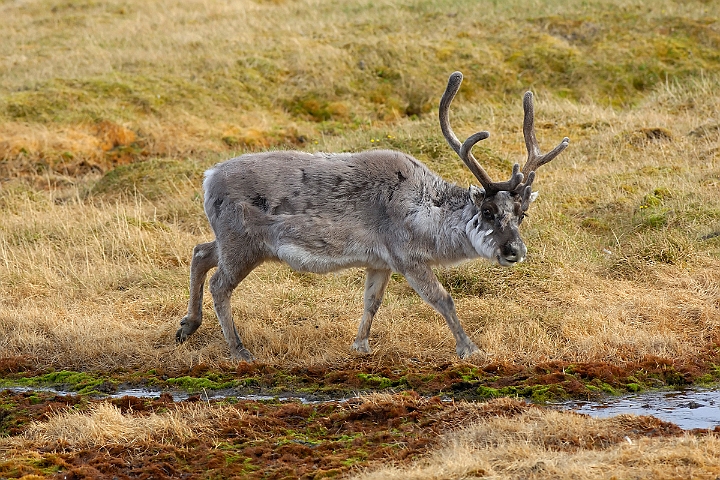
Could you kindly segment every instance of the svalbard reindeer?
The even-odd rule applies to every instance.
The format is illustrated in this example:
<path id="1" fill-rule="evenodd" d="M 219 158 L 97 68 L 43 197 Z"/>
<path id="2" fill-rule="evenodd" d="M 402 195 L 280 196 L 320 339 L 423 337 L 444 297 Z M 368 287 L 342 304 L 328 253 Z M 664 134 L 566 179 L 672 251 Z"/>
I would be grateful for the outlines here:
<path id="1" fill-rule="evenodd" d="M 233 359 L 254 360 L 237 333 L 231 314 L 231 293 L 252 270 L 267 260 L 280 260 L 299 272 L 325 273 L 353 267 L 366 268 L 363 316 L 352 348 L 361 353 L 371 352 L 368 340 L 373 318 L 380 305 L 392 271 L 402 274 L 417 293 L 444 317 L 456 341 L 456 353 L 464 359 L 479 349 L 462 329 L 453 301 L 431 270 L 431 266 L 452 264 L 480 257 L 508 266 L 524 261 L 527 250 L 517 229 L 536 194 L 531 191 L 536 169 L 556 157 L 568 146 L 568 138 L 542 156 L 534 133 L 533 93 L 525 93 L 523 130 L 529 158 L 521 171 L 517 163 L 508 182 L 493 182 L 471 153 L 471 148 L 490 134 L 478 131 L 461 144 L 449 125 L 448 109 L 462 82 L 461 72 L 452 73 L 440 103 L 439 120 L 447 141 L 483 186 L 466 189 L 447 182 L 411 156 L 397 151 L 381 150 L 336 154 L 281 151 L 248 154 L 219 163 L 204 174 L 204 208 L 216 240 L 195 246 L 191 263 L 189 307 L 175 338 L 182 343 L 201 326 L 203 287 L 208 270 L 218 267 L 209 283 L 215 310 Z"/>

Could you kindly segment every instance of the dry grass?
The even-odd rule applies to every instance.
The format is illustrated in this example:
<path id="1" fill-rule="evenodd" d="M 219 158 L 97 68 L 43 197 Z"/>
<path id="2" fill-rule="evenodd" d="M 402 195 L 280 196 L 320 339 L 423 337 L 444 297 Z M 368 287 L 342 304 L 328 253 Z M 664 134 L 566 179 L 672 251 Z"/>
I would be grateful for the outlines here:
<path id="1" fill-rule="evenodd" d="M 201 171 L 235 151 L 288 147 L 343 152 L 379 147 L 410 152 L 449 180 L 465 185 L 472 177 L 445 145 L 435 119 L 435 107 L 449 73 L 461 69 L 467 77 L 453 111 L 454 128 L 463 137 L 481 128 L 493 135 L 475 150 L 492 177 L 505 177 L 522 154 L 520 96 L 527 87 L 537 92 L 538 137 L 545 148 L 567 135 L 572 147 L 541 171 L 537 184 L 542 193 L 523 229 L 529 252 L 528 262 L 512 270 L 476 262 L 437 272 L 455 298 L 465 329 L 484 352 L 471 361 L 531 365 L 552 360 L 624 364 L 648 357 L 691 360 L 720 341 L 720 112 L 720 2 L 615 0 L 593 3 L 563 0 L 549 2 L 401 1 L 140 1 L 35 0 L 0 3 L 4 34 L 0 47 L 0 355 L 34 358 L 35 366 L 96 371 L 184 371 L 200 363 L 216 367 L 227 360 L 227 350 L 207 297 L 204 326 L 185 345 L 175 346 L 174 333 L 186 307 L 191 247 L 212 238 L 201 208 Z M 656 438 L 633 437 L 633 428 L 649 419 L 625 417 L 603 420 L 533 409 L 513 418 L 478 415 L 481 406 L 464 406 L 474 424 L 443 437 L 443 447 L 409 468 L 391 466 L 359 474 L 355 478 L 716 478 L 720 473 L 720 450 L 717 436 Z M 255 270 L 237 289 L 232 305 L 240 334 L 260 361 L 281 367 L 345 363 L 362 308 L 363 273 L 356 270 L 325 276 L 299 274 L 271 263 Z M 67 410 L 29 428 L 23 436 L 0 441 L 2 450 L 64 447 L 76 449 L 157 442 L 181 446 L 238 413 L 230 407 L 195 405 L 150 415 L 125 415 L 106 403 L 84 413 Z M 442 319 L 413 293 L 402 278 L 394 277 L 371 333 L 374 365 L 438 365 L 454 358 L 453 340 Z"/>
<path id="2" fill-rule="evenodd" d="M 180 446 L 186 444 L 189 440 L 200 437 L 211 438 L 219 425 L 239 420 L 245 413 L 226 406 L 210 407 L 204 404 L 185 403 L 163 413 L 152 413 L 145 415 L 134 415 L 132 411 L 123 414 L 119 408 L 109 403 L 98 403 L 91 406 L 89 411 L 79 411 L 69 410 L 60 412 L 43 422 L 35 422 L 20 436 L 4 440 L 0 447 L 5 449 L 16 448 L 42 448 L 76 450 L 86 448 L 103 449 L 118 446 L 129 448 L 141 448 L 153 443 L 176 445 Z"/>
<path id="3" fill-rule="evenodd" d="M 702 238 L 720 229 L 718 137 L 688 135 L 707 122 L 718 101 L 714 79 L 685 86 L 664 86 L 638 107 L 627 112 L 560 101 L 540 101 L 538 115 L 557 125 L 540 133 L 543 140 L 569 130 L 577 134 L 566 157 L 545 168 L 538 183 L 542 195 L 523 231 L 530 250 L 527 264 L 508 270 L 478 262 L 438 272 L 456 299 L 465 327 L 485 352 L 475 362 L 501 361 L 529 364 L 555 359 L 570 361 L 634 361 L 650 355 L 672 358 L 691 357 L 716 340 L 720 320 L 718 240 Z M 172 336 L 185 309 L 189 255 L 194 244 L 211 238 L 201 207 L 200 173 L 213 160 L 149 162 L 124 167 L 93 184 L 82 180 L 72 189 L 43 191 L 10 181 L 0 193 L 2 212 L 0 247 L 0 316 L 2 349 L 10 355 L 31 355 L 52 366 L 85 369 L 151 368 L 160 364 L 168 368 L 185 368 L 199 362 L 218 363 L 227 353 L 208 298 L 205 310 L 207 323 L 188 344 L 176 348 Z M 363 272 L 351 271 L 328 276 L 296 274 L 279 265 L 265 265 L 241 284 L 234 298 L 235 319 L 245 340 L 261 361 L 283 365 L 329 364 L 347 358 L 362 304 Z M 436 363 L 453 358 L 452 338 L 442 320 L 399 277 L 392 280 L 386 301 L 373 327 L 372 341 L 377 361 L 389 364 L 408 357 Z M 487 127 L 498 134 L 491 139 L 510 158 L 517 158 L 521 137 L 502 125 L 519 122 L 520 108 L 515 104 Z M 411 143 L 418 130 L 434 132 L 433 120 L 403 124 L 397 139 Z M 644 128 L 666 128 L 672 139 L 632 140 Z M 691 97 L 706 99 L 693 116 L 677 109 Z M 441 167 L 455 161 L 449 155 L 427 162 Z M 598 126 L 587 132 L 576 127 L 586 121 Z M 353 146 L 353 137 L 337 144 L 338 149 Z"/>
<path id="4" fill-rule="evenodd" d="M 505 176 L 522 152 L 520 95 L 526 87 L 538 91 L 538 136 L 545 147 L 567 134 L 572 147 L 539 175 L 540 198 L 523 230 L 530 251 L 527 263 L 511 271 L 478 262 L 438 272 L 455 297 L 465 327 L 484 352 L 473 360 L 530 364 L 550 360 L 627 362 L 650 356 L 687 359 L 716 341 L 720 318 L 720 200 L 718 57 L 718 6 L 711 2 L 608 2 L 595 5 L 559 0 L 536 7 L 519 0 L 489 7 L 473 2 L 303 2 L 13 2 L 0 5 L 7 26 L 0 52 L 0 348 L 6 355 L 26 355 L 52 367 L 97 370 L 166 368 L 183 370 L 197 363 L 216 365 L 228 354 L 207 298 L 206 324 L 185 346 L 175 347 L 173 334 L 186 306 L 188 260 L 193 245 L 211 237 L 201 209 L 201 172 L 230 151 L 286 146 L 337 151 L 389 146 L 414 154 L 450 180 L 466 184 L 472 179 L 441 138 L 433 112 L 449 71 L 463 70 L 467 78 L 452 116 L 462 137 L 481 127 L 493 133 L 476 151 L 492 176 Z M 261 361 L 279 365 L 332 364 L 346 360 L 361 310 L 363 273 L 355 270 L 325 277 L 293 273 L 280 265 L 265 265 L 241 284 L 234 298 L 235 319 L 247 344 Z M 394 278 L 371 335 L 375 361 L 384 365 L 412 358 L 432 364 L 454 358 L 452 339 L 441 318 L 420 301 L 401 278 Z"/>
<path id="5" fill-rule="evenodd" d="M 717 70 L 720 39 L 716 29 L 718 6 L 713 2 L 653 2 L 617 0 L 591 4 L 569 0 L 529 4 L 523 0 L 485 4 L 469 1 L 358 1 L 350 3 L 313 0 L 271 2 L 244 0 L 235 2 L 166 0 L 151 2 L 116 0 L 107 2 L 38 0 L 20 3 L 3 3 L 0 7 L 6 26 L 0 50 L 0 140 L 1 177 L 45 171 L 73 174 L 95 169 L 105 170 L 139 157 L 199 155 L 226 150 L 324 143 L 327 137 L 367 127 L 391 125 L 432 111 L 448 73 L 458 68 L 474 80 L 461 93 L 466 99 L 501 109 L 527 87 L 574 100 L 605 105 L 633 105 L 666 78 L 683 80 Z"/>
<path id="6" fill-rule="evenodd" d="M 538 478 L 655 478 L 659 479 L 682 478 L 714 479 L 720 472 L 720 441 L 716 435 L 697 436 L 677 433 L 676 428 L 652 418 L 623 415 L 609 419 L 593 419 L 586 416 L 528 406 L 517 400 L 504 398 L 482 403 L 465 403 L 446 404 L 435 414 L 436 425 L 444 432 L 431 452 L 413 463 L 400 466 L 381 464 L 363 471 L 356 470 L 349 478 L 367 480 L 375 479 Z M 222 437 L 215 438 L 219 432 L 242 430 L 245 437 L 259 444 L 262 438 L 274 444 L 270 425 L 248 423 L 254 415 L 235 406 L 199 403 L 173 406 L 163 413 L 122 412 L 110 403 L 93 404 L 87 411 L 66 410 L 53 414 L 45 421 L 33 423 L 22 435 L 0 440 L 0 451 L 5 461 L 47 456 L 49 452 L 77 452 L 86 449 L 141 453 L 164 445 L 184 448 L 212 444 L 207 450 L 229 448 L 232 443 L 223 443 Z M 370 395 L 336 408 L 360 412 L 382 412 L 384 408 L 407 401 L 400 396 Z M 418 408 L 429 400 L 418 399 Z M 274 432 L 279 436 L 289 432 Z"/>
<path id="7" fill-rule="evenodd" d="M 443 446 L 412 466 L 386 466 L 356 474 L 350 477 L 356 480 L 389 479 L 417 479 L 428 480 L 485 478 L 492 479 L 578 478 L 587 479 L 634 478 L 669 479 L 682 478 L 715 479 L 720 471 L 720 439 L 714 435 L 700 437 L 689 435 L 665 438 L 640 438 L 632 433 L 640 425 L 642 429 L 658 421 L 649 417 L 621 416 L 601 420 L 560 412 L 532 410 L 518 416 L 510 417 L 492 417 L 478 422 L 459 431 L 446 434 L 443 439 Z"/>

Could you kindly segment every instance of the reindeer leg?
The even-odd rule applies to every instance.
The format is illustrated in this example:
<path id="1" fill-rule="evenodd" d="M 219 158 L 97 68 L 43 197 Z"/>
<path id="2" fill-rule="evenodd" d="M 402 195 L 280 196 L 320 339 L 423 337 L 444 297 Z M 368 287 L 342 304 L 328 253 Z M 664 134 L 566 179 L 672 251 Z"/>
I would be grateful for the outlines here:
<path id="1" fill-rule="evenodd" d="M 360 323 L 357 335 L 352 348 L 360 353 L 371 353 L 368 340 L 373 319 L 382 302 L 383 295 L 388 284 L 391 272 L 390 270 L 379 270 L 368 268 L 366 271 L 366 279 L 364 297 L 364 311 Z"/>
<path id="2" fill-rule="evenodd" d="M 234 264 L 231 270 L 225 265 L 221 263 L 217 271 L 211 278 L 209 284 L 209 288 L 213 298 L 214 306 L 222 331 L 230 349 L 231 357 L 237 360 L 249 361 L 253 361 L 254 357 L 244 346 L 237 332 L 232 316 L 230 299 L 233 291 L 237 286 L 259 263 L 252 263 L 244 265 Z"/>
<path id="3" fill-rule="evenodd" d="M 456 341 L 456 352 L 460 358 L 466 358 L 479 350 L 478 348 L 467 335 L 461 325 L 455 309 L 454 302 L 450 295 L 439 282 L 429 266 L 424 265 L 420 265 L 402 273 L 406 278 L 411 286 L 421 297 L 444 317 Z"/>
<path id="4" fill-rule="evenodd" d="M 194 247 L 190 273 L 190 296 L 188 304 L 188 314 L 180 321 L 180 328 L 176 333 L 176 341 L 181 344 L 200 327 L 202 320 L 203 287 L 208 271 L 218 265 L 218 260 L 217 243 L 214 241 L 207 243 L 199 244 Z"/>

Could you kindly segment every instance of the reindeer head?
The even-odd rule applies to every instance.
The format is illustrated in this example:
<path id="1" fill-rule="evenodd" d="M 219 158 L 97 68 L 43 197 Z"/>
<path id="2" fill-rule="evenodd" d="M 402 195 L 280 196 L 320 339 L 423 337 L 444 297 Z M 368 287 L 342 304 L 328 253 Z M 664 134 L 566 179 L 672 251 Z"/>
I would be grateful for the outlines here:
<path id="1" fill-rule="evenodd" d="M 524 260 L 527 250 L 519 232 L 519 227 L 531 203 L 537 196 L 537 192 L 532 192 L 532 186 L 537 168 L 549 162 L 561 153 L 570 144 L 567 137 L 551 151 L 543 155 L 539 149 L 534 129 L 534 117 L 533 94 L 528 91 L 524 96 L 523 102 L 524 112 L 523 132 L 528 153 L 528 159 L 521 171 L 519 164 L 515 164 L 510 179 L 503 182 L 493 182 L 489 176 L 471 153 L 471 149 L 476 143 L 489 137 L 489 133 L 485 131 L 478 132 L 472 135 L 463 143 L 459 141 L 449 124 L 449 107 L 460 87 L 463 77 L 460 72 L 455 72 L 449 77 L 448 85 L 440 103 L 439 116 L 442 131 L 447 141 L 482 185 L 482 189 L 471 185 L 469 192 L 470 197 L 478 212 L 466 225 L 466 232 L 473 246 L 480 256 L 493 260 L 504 266 L 509 266 Z"/>

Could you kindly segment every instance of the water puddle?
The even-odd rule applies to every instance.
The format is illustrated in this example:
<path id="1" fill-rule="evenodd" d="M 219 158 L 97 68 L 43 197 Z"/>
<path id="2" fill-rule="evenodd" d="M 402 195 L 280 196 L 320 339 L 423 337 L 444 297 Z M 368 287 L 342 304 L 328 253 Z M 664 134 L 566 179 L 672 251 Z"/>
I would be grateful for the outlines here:
<path id="1" fill-rule="evenodd" d="M 247 395 L 240 395 L 236 394 L 232 391 L 205 391 L 193 393 L 181 391 L 152 389 L 140 387 L 132 387 L 128 388 L 122 388 L 113 393 L 101 395 L 101 398 L 121 398 L 126 396 L 140 398 L 157 399 L 163 394 L 169 394 L 175 402 L 179 402 L 187 400 L 192 397 L 195 397 L 202 401 L 219 400 L 231 398 L 237 400 L 268 401 L 278 401 L 282 402 L 291 401 L 299 401 L 304 404 L 309 404 L 320 403 L 321 401 L 298 396 L 280 396 L 258 395 L 253 394 Z M 6 386 L 0 387 L 0 391 L 4 390 L 8 390 L 12 392 L 47 392 L 64 396 L 78 394 L 75 392 L 49 386 L 35 386 L 31 387 L 23 386 Z"/>
<path id="2" fill-rule="evenodd" d="M 700 389 L 689 389 L 680 391 L 674 391 L 652 392 L 626 395 L 619 397 L 605 399 L 597 402 L 573 401 L 555 405 L 554 407 L 586 414 L 598 418 L 606 418 L 621 414 L 649 415 L 673 423 L 686 430 L 695 429 L 713 429 L 720 424 L 720 390 Z"/>
<path id="3" fill-rule="evenodd" d="M 606 418 L 621 414 L 649 415 L 675 424 L 684 429 L 713 429 L 720 424 L 720 390 L 704 389 L 688 389 L 680 391 L 665 391 L 623 395 L 619 397 L 610 397 L 600 401 L 584 401 L 576 400 L 548 405 L 552 408 L 574 411 L 598 418 Z M 284 396 L 252 395 L 241 395 L 232 390 L 216 391 L 206 391 L 191 393 L 181 391 L 152 389 L 140 387 L 121 388 L 104 398 L 119 398 L 127 396 L 156 399 L 163 393 L 170 394 L 175 401 L 182 401 L 195 397 L 202 401 L 226 399 L 264 401 L 299 401 L 305 404 L 320 403 L 327 400 L 307 398 L 289 394 Z M 73 395 L 77 393 L 51 387 L 1 387 L 0 389 L 18 392 L 39 391 L 50 392 L 60 395 Z M 333 400 L 347 401 L 347 398 Z"/>

